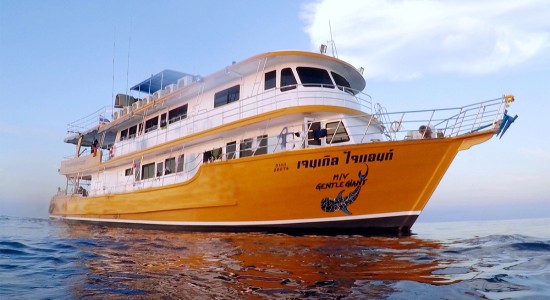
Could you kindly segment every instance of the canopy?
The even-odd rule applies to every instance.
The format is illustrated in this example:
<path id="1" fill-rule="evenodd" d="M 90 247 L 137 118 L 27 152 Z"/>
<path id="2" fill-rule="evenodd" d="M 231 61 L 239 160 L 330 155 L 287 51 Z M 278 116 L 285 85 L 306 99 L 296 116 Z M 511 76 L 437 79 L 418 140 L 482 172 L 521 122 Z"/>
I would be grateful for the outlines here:
<path id="1" fill-rule="evenodd" d="M 172 70 L 166 69 L 155 75 L 151 75 L 151 77 L 132 87 L 131 90 L 152 94 L 157 91 L 163 89 L 167 86 L 171 84 L 175 84 L 181 78 L 185 76 L 194 76 L 192 75 Z"/>

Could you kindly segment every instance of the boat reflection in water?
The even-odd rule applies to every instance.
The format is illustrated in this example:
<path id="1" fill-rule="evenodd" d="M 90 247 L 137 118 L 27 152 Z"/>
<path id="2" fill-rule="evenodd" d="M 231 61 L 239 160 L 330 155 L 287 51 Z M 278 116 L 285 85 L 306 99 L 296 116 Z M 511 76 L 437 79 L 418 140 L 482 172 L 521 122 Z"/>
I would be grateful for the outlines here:
<path id="1" fill-rule="evenodd" d="M 84 273 L 73 289 L 76 297 L 91 299 L 119 298 L 129 296 L 140 299 L 181 298 L 198 299 L 281 298 L 312 297 L 316 298 L 363 297 L 383 297 L 396 292 L 390 285 L 398 281 L 408 281 L 430 285 L 443 285 L 453 282 L 441 271 L 452 262 L 439 254 L 445 247 L 436 242 L 421 239 L 414 236 L 402 238 L 387 237 L 339 236 L 292 236 L 277 234 L 243 233 L 186 233 L 98 226 L 85 224 L 59 224 L 62 236 L 67 237 L 84 255 L 82 261 Z"/>

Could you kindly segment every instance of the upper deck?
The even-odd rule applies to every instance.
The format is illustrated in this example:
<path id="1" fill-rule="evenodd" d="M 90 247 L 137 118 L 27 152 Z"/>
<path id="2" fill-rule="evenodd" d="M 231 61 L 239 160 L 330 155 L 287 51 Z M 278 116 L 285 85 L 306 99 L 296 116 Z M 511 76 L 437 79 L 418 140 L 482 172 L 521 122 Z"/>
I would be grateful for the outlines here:
<path id="1" fill-rule="evenodd" d="M 364 113 L 370 113 L 372 109 L 369 96 L 360 92 L 365 86 L 365 81 L 357 69 L 341 60 L 320 54 L 298 51 L 279 51 L 265 53 L 231 65 L 206 77 L 197 76 L 170 70 L 161 71 L 131 88 L 137 95 L 117 95 L 114 108 L 121 108 L 111 113 L 108 108 L 104 108 L 84 118 L 69 124 L 68 134 L 64 142 L 77 144 L 81 138 L 81 146 L 90 146 L 101 135 L 100 146 L 105 149 L 110 145 L 157 129 L 184 119 L 193 119 L 193 129 L 186 128 L 186 134 L 192 134 L 259 114 L 290 107 L 313 105 L 338 106 L 351 109 Z M 169 109 L 168 113 L 163 116 L 159 112 Z M 199 124 L 207 119 L 209 124 Z M 159 114 L 156 121 L 151 117 Z"/>

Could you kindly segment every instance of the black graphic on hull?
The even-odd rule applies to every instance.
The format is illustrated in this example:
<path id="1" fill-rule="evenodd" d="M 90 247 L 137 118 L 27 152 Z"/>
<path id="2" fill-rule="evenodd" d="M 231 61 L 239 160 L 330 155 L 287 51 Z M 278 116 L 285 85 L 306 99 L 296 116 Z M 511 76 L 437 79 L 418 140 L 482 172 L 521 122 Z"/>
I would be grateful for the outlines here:
<path id="1" fill-rule="evenodd" d="M 366 181 L 367 176 L 369 171 L 369 168 L 367 164 L 367 168 L 364 174 L 359 170 L 358 175 L 360 182 L 354 190 L 346 196 L 342 196 L 343 190 L 339 192 L 335 199 L 326 198 L 322 199 L 321 204 L 321 209 L 326 212 L 334 212 L 340 210 L 349 215 L 353 214 L 347 209 L 347 206 L 351 205 L 357 198 L 360 192 L 363 185 Z"/>

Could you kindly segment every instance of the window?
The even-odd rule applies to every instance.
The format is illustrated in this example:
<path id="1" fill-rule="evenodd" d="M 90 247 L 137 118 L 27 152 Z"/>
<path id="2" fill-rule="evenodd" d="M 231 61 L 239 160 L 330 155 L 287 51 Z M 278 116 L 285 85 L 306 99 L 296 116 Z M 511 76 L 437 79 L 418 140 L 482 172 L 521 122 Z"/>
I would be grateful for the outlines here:
<path id="1" fill-rule="evenodd" d="M 160 120 L 160 127 L 162 128 L 166 128 L 167 124 L 167 115 L 168 114 L 164 113 L 162 115 L 161 113 Z"/>
<path id="2" fill-rule="evenodd" d="M 218 107 L 239 100 L 240 94 L 240 85 L 237 85 L 222 91 L 215 93 L 214 100 L 214 107 Z"/>
<path id="3" fill-rule="evenodd" d="M 156 176 L 159 177 L 163 175 L 164 164 L 163 162 L 159 162 L 158 164 L 157 162 L 157 168 L 156 166 L 157 173 L 156 171 Z"/>
<path id="4" fill-rule="evenodd" d="M 266 154 L 267 154 L 267 147 L 268 137 L 267 135 L 257 136 L 257 141 L 258 147 L 255 152 L 255 155 Z"/>
<path id="5" fill-rule="evenodd" d="M 173 173 L 176 169 L 176 161 L 174 157 L 173 157 L 165 160 L 165 164 L 164 175 L 167 175 Z"/>
<path id="6" fill-rule="evenodd" d="M 281 91 L 286 91 L 297 88 L 296 87 L 297 82 L 291 68 L 286 68 L 281 70 L 281 76 L 280 83 Z"/>
<path id="7" fill-rule="evenodd" d="M 155 168 L 155 163 L 151 163 L 142 166 L 142 171 L 141 178 L 142 180 L 146 179 L 153 178 L 155 174 L 154 172 Z"/>
<path id="8" fill-rule="evenodd" d="M 334 88 L 334 85 L 327 71 L 323 69 L 308 67 L 298 67 L 297 72 L 302 83 L 304 87 L 317 87 Z"/>
<path id="9" fill-rule="evenodd" d="M 326 136 L 326 142 L 329 144 L 335 143 L 348 142 L 350 139 L 348 134 L 343 123 L 340 120 L 339 122 L 335 122 L 327 123 L 326 126 L 327 135 Z"/>
<path id="10" fill-rule="evenodd" d="M 252 156 L 253 152 L 252 151 L 252 147 L 253 139 L 251 138 L 247 139 L 246 139 L 240 142 L 240 148 L 239 157 L 243 157 Z"/>
<path id="11" fill-rule="evenodd" d="M 135 171 L 134 177 L 135 175 L 135 180 L 138 181 L 140 180 L 140 163 L 139 161 L 134 163 L 134 167 L 133 168 L 138 171 L 136 173 Z"/>
<path id="12" fill-rule="evenodd" d="M 155 117 L 150 119 L 145 122 L 145 133 L 149 132 L 158 128 L 158 117 Z"/>
<path id="13" fill-rule="evenodd" d="M 133 175 L 133 168 L 129 168 L 125 170 L 125 176 L 128 176 Z"/>
<path id="14" fill-rule="evenodd" d="M 345 91 L 353 95 L 354 94 L 348 81 L 342 76 L 334 72 L 331 72 L 333 78 L 337 86 L 340 90 Z"/>
<path id="15" fill-rule="evenodd" d="M 183 154 L 179 156 L 177 161 L 176 172 L 182 172 L 184 169 L 184 156 Z"/>
<path id="16" fill-rule="evenodd" d="M 129 134 L 128 138 L 132 138 L 136 136 L 137 129 L 137 125 L 130 127 L 129 130 Z"/>
<path id="17" fill-rule="evenodd" d="M 128 129 L 125 129 L 121 131 L 120 134 L 120 141 L 126 140 L 128 135 Z"/>
<path id="18" fill-rule="evenodd" d="M 273 71 L 265 73 L 264 87 L 264 91 L 265 90 L 271 89 L 276 87 L 276 71 Z"/>
<path id="19" fill-rule="evenodd" d="M 308 122 L 308 145 L 321 145 L 321 142 L 320 138 L 322 134 L 320 122 Z"/>
<path id="20" fill-rule="evenodd" d="M 174 109 L 170 110 L 168 114 L 169 124 L 179 121 L 186 118 L 187 114 L 187 109 L 188 105 L 186 103 L 185 105 L 178 107 Z"/>
<path id="21" fill-rule="evenodd" d="M 226 159 L 228 160 L 237 158 L 236 157 L 236 143 L 234 140 L 233 142 L 227 143 L 226 146 Z"/>
<path id="22" fill-rule="evenodd" d="M 222 155 L 222 148 L 216 148 L 209 151 L 204 152 L 203 155 L 203 162 L 210 162 L 215 161 L 221 159 Z"/>

